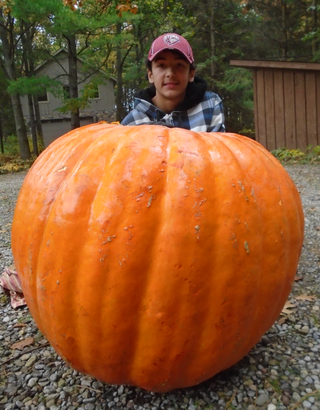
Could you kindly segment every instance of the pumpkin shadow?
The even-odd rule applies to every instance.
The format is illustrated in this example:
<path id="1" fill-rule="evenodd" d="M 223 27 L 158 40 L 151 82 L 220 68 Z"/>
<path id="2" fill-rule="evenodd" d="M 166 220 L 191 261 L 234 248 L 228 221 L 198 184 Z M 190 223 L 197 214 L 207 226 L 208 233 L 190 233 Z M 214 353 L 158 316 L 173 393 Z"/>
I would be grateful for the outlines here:
<path id="1" fill-rule="evenodd" d="M 234 385 L 237 389 L 242 382 L 247 378 L 248 372 L 252 371 L 252 366 L 256 367 L 260 365 L 264 368 L 268 367 L 264 354 L 273 343 L 278 340 L 272 340 L 267 334 L 250 350 L 251 351 L 238 362 L 229 368 L 222 371 L 210 378 L 202 382 L 197 385 L 184 388 L 177 389 L 164 393 L 151 392 L 138 387 L 130 386 L 124 386 L 128 388 L 126 395 L 128 400 L 132 401 L 132 405 L 136 405 L 143 406 L 147 403 L 151 403 L 158 399 L 164 404 L 171 401 L 172 397 L 176 397 L 179 401 L 183 402 L 184 398 L 192 398 L 196 401 L 204 396 L 213 401 L 215 394 L 218 398 L 216 392 L 225 386 Z M 113 396 L 119 386 L 105 385 L 105 389 L 103 395 L 104 399 Z"/>

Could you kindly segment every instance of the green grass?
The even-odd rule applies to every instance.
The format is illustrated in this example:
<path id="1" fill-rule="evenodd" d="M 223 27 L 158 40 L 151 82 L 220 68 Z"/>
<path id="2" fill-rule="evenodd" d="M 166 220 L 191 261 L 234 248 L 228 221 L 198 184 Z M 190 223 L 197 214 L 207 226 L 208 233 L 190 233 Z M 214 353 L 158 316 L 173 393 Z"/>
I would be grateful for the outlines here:
<path id="1" fill-rule="evenodd" d="M 0 304 L 5 305 L 9 302 L 10 299 L 8 298 L 10 297 L 5 294 L 1 294 L 0 297 Z"/>
<path id="2" fill-rule="evenodd" d="M 271 385 L 275 392 L 280 393 L 281 393 L 281 388 L 279 380 L 275 379 L 276 380 L 268 380 L 269 384 Z"/>

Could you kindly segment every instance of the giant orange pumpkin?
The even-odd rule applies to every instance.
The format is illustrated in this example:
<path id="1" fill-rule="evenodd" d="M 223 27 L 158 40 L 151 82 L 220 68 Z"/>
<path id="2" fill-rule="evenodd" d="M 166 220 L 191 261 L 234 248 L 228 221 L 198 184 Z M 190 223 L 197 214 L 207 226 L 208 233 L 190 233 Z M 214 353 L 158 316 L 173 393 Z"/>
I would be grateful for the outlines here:
<path id="1" fill-rule="evenodd" d="M 236 134 L 200 133 L 151 125 L 130 127 L 100 123 L 77 129 L 58 139 L 43 152 L 26 177 L 17 202 L 12 231 L 12 250 L 29 308 L 39 328 L 59 354 L 76 369 L 112 384 L 130 384 L 158 392 L 194 385 L 235 364 L 254 346 L 278 317 L 291 289 L 303 241 L 303 213 L 298 192 L 286 171 L 274 157 L 257 142 Z"/>

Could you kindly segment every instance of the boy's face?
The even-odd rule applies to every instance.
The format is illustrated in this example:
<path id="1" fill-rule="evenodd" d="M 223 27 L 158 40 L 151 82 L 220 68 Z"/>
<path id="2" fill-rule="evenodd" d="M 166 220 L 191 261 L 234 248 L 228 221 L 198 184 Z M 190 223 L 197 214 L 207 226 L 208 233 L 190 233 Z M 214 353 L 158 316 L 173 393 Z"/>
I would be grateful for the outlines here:
<path id="1" fill-rule="evenodd" d="M 183 101 L 188 83 L 194 81 L 195 70 L 190 70 L 190 65 L 182 56 L 179 52 L 173 52 L 166 50 L 159 53 L 154 59 L 151 66 L 152 70 L 148 70 L 148 78 L 150 83 L 153 83 L 156 89 L 156 99 L 161 109 L 161 102 L 167 102 L 176 105 Z"/>

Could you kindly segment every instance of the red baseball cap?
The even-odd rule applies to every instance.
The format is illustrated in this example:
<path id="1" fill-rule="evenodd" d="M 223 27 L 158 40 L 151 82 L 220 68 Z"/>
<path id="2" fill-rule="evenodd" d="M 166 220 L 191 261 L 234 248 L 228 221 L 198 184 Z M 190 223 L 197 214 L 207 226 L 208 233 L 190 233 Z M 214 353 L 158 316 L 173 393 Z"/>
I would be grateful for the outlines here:
<path id="1" fill-rule="evenodd" d="M 149 51 L 148 56 L 149 61 L 152 61 L 157 54 L 164 50 L 176 50 L 182 53 L 187 59 L 191 65 L 194 61 L 192 49 L 189 43 L 186 39 L 179 35 L 175 33 L 167 33 L 154 40 Z"/>

